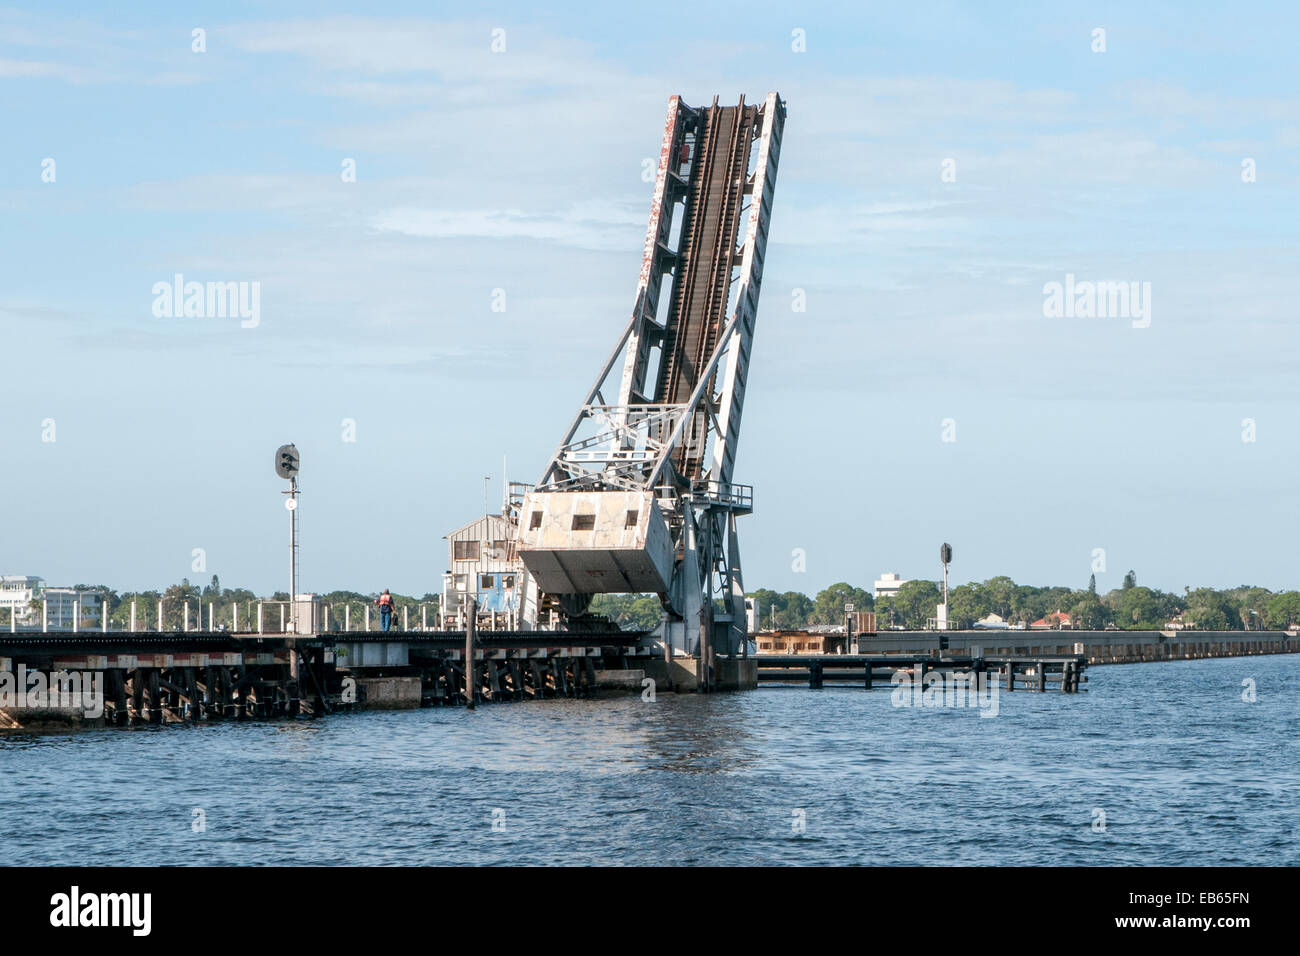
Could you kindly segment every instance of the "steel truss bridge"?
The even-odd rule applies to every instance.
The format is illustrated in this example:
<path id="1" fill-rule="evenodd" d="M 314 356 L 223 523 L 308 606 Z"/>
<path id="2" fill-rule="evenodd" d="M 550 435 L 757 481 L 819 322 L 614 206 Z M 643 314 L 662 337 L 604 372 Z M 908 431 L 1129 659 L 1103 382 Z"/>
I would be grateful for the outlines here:
<path id="1" fill-rule="evenodd" d="M 744 591 L 736 519 L 753 511 L 752 489 L 733 480 L 786 107 L 778 94 L 770 92 L 761 104 L 691 107 L 675 95 L 669 101 L 638 288 L 632 314 L 541 476 L 520 506 L 516 550 L 533 578 L 523 615 L 534 620 L 543 594 L 558 596 L 569 614 L 581 613 L 596 593 L 657 592 L 667 613 L 655 636 L 682 655 L 699 656 L 707 674 L 714 654 L 738 654 L 745 637 Z"/>

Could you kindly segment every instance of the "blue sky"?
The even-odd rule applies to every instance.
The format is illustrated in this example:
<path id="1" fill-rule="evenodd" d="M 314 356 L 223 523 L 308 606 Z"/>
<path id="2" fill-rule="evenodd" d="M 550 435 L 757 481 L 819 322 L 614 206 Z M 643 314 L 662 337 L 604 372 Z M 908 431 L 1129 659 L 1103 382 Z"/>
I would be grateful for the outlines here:
<path id="1" fill-rule="evenodd" d="M 694 104 L 781 91 L 789 108 L 736 478 L 756 485 L 756 512 L 741 530 L 747 586 L 814 591 L 838 579 L 866 586 L 884 570 L 935 578 L 939 543 L 953 543 L 957 581 L 1007 574 L 1024 583 L 1084 585 L 1102 547 L 1108 589 L 1131 567 L 1150 586 L 1298 586 L 1294 558 L 1297 525 L 1300 75 L 1293 52 L 1300 16 L 1290 4 L 1044 4 L 626 5 L 440 5 L 373 2 L 362 8 L 326 3 L 133 4 L 127 11 L 73 4 L 0 8 L 0 435 L 4 449 L 0 571 L 134 589 L 211 576 L 266 592 L 287 587 L 286 520 L 270 455 L 289 440 L 303 452 L 303 587 L 439 591 L 447 531 L 482 512 L 484 475 L 498 503 L 504 455 L 512 480 L 535 480 L 632 307 L 650 195 L 641 161 L 656 154 L 667 97 L 677 92 Z M 1150 327 L 1121 318 L 1045 318 L 1043 285 L 1066 277 L 1151 283 Z M 261 322 L 153 316 L 154 282 L 186 280 L 260 282 Z M 206 30 L 206 52 L 192 51 L 192 29 Z M 193 548 L 205 549 L 206 572 L 192 571 Z M 506 311 L 491 311 L 493 289 L 505 289 Z M 356 442 L 343 442 L 343 419 L 356 421 Z"/>

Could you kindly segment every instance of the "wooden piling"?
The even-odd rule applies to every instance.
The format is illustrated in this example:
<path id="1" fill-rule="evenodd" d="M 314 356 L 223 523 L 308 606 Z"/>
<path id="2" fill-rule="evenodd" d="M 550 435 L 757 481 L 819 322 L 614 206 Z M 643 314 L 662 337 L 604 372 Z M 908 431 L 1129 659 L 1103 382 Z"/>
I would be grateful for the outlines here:
<path id="1" fill-rule="evenodd" d="M 163 715 L 159 677 L 159 672 L 155 667 L 147 670 L 146 689 L 148 705 L 148 722 L 153 723 L 161 723 Z"/>
<path id="2" fill-rule="evenodd" d="M 125 672 L 119 669 L 112 669 L 107 672 L 107 678 L 109 694 L 113 702 L 113 721 L 116 726 L 125 726 L 129 718 L 129 714 L 127 706 Z"/>
<path id="3" fill-rule="evenodd" d="M 476 634 L 477 601 L 473 596 L 467 598 L 467 607 L 465 615 L 465 686 L 466 706 L 472 709 L 475 705 L 477 697 L 477 690 L 475 682 L 474 645 Z"/>
<path id="4" fill-rule="evenodd" d="M 518 659 L 512 659 L 510 663 L 513 694 L 513 698 L 516 702 L 526 700 L 526 688 L 524 670 L 523 666 Z"/>
<path id="5" fill-rule="evenodd" d="M 135 668 L 130 679 L 131 691 L 131 709 L 130 714 L 131 722 L 135 723 L 141 720 L 144 706 L 144 678 L 142 669 Z"/>

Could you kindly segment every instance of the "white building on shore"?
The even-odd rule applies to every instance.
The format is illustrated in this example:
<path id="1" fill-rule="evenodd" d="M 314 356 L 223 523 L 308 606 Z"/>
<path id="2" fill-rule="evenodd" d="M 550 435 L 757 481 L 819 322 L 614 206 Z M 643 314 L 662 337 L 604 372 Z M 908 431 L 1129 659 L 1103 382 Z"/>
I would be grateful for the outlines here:
<path id="1" fill-rule="evenodd" d="M 0 625 L 9 626 L 12 614 L 17 627 L 22 627 L 40 624 L 40 611 L 30 607 L 32 600 L 37 600 L 44 587 L 44 579 L 34 576 L 6 575 L 0 577 Z"/>
<path id="2" fill-rule="evenodd" d="M 908 583 L 907 579 L 903 579 L 895 572 L 885 572 L 874 583 L 875 598 L 891 598 L 895 596 L 902 585 Z"/>
<path id="3" fill-rule="evenodd" d="M 51 629 L 73 629 L 75 619 L 78 627 L 85 627 L 89 625 L 99 626 L 104 596 L 99 591 L 78 590 L 68 587 L 51 588 L 46 586 L 41 592 L 37 599 L 44 601 L 47 618 L 47 626 Z M 39 618 L 35 623 L 40 624 Z"/>
<path id="4" fill-rule="evenodd" d="M 75 619 L 78 627 L 100 626 L 104 597 L 102 592 L 94 590 L 79 590 L 69 587 L 47 587 L 42 578 L 34 576 L 2 576 L 0 580 L 0 627 L 9 628 L 13 614 L 12 626 L 27 629 L 73 629 Z"/>

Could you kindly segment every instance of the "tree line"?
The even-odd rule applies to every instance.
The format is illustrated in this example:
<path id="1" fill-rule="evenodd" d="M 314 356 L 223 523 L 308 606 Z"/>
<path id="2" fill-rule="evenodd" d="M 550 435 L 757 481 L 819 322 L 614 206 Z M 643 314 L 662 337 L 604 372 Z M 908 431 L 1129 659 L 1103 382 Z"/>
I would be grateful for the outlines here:
<path id="1" fill-rule="evenodd" d="M 1265 588 L 1246 585 L 1225 589 L 1187 587 L 1182 594 L 1137 585 L 1136 573 L 1129 571 L 1120 587 L 1100 595 L 1093 575 L 1085 588 L 1022 585 L 1005 576 L 949 587 L 949 627 L 966 630 L 990 614 L 997 614 L 1011 625 L 1029 625 L 1043 618 L 1053 623 L 1056 613 L 1066 614 L 1075 626 L 1086 629 L 1109 628 L 1159 630 L 1173 624 L 1202 630 L 1287 629 L 1300 624 L 1300 591 L 1273 592 Z M 799 591 L 777 592 L 763 587 L 747 594 L 758 601 L 762 628 L 803 629 L 816 625 L 843 625 L 845 604 L 852 603 L 857 611 L 875 611 L 878 630 L 894 627 L 915 630 L 926 628 L 942 598 L 940 582 L 914 579 L 902 585 L 894 596 L 876 599 L 870 591 L 839 581 L 811 597 Z M 658 623 L 660 607 L 657 597 L 638 595 L 600 595 L 591 608 L 626 628 L 649 629 Z"/>
<path id="2" fill-rule="evenodd" d="M 1273 592 L 1265 588 L 1246 585 L 1225 589 L 1185 587 L 1182 594 L 1137 585 L 1136 572 L 1128 571 L 1120 587 L 1099 595 L 1093 575 L 1084 589 L 1019 585 L 1006 575 L 949 588 L 949 626 L 964 629 L 993 612 L 1012 624 L 1030 624 L 1042 618 L 1052 622 L 1056 613 L 1064 613 L 1076 627 L 1088 629 L 1108 628 L 1158 630 L 1173 625 L 1204 630 L 1287 629 L 1300 622 L 1300 591 Z M 941 597 L 940 585 L 931 581 L 912 581 L 902 586 L 894 597 L 881 600 L 876 608 L 878 627 L 887 623 L 913 627 L 923 626 Z"/>

